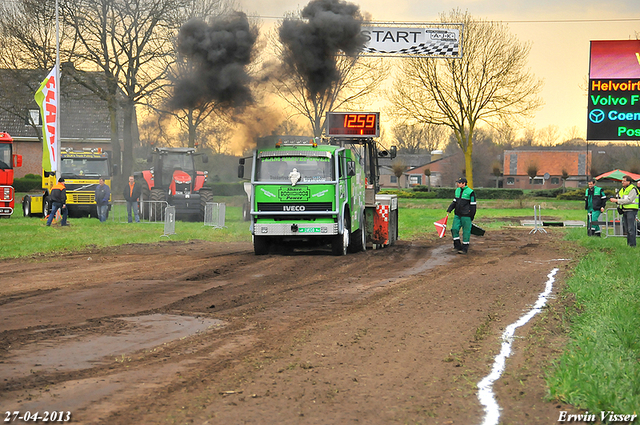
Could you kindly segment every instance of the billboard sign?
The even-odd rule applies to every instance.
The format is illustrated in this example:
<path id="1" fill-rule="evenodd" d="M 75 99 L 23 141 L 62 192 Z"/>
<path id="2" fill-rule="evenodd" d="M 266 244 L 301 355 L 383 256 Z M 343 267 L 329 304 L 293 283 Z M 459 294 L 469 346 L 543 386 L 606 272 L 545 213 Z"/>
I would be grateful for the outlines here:
<path id="1" fill-rule="evenodd" d="M 628 141 L 640 140 L 640 40 L 622 40 L 620 41 L 591 41 L 590 69 L 589 76 L 588 105 L 587 140 Z"/>
<path id="2" fill-rule="evenodd" d="M 462 24 L 409 24 L 388 26 L 384 23 L 374 23 L 370 22 L 363 24 L 361 32 L 367 41 L 362 53 L 369 56 L 416 57 L 460 58 L 462 53 L 461 49 L 462 43 Z"/>

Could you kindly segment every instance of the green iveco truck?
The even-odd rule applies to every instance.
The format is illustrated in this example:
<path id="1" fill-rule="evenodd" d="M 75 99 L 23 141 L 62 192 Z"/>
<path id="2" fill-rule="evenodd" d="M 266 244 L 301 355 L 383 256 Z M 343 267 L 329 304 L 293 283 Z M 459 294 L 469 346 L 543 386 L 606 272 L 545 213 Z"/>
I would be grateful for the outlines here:
<path id="1" fill-rule="evenodd" d="M 377 185 L 377 149 L 371 137 L 379 134 L 378 113 L 361 115 L 374 116 L 368 120 L 360 120 L 360 126 L 373 126 L 373 132 L 367 130 L 368 134 L 331 136 L 321 143 L 318 139 L 292 136 L 274 136 L 259 139 L 257 148 L 252 157 L 251 172 L 251 184 L 247 186 L 249 205 L 250 227 L 253 237 L 255 255 L 267 254 L 273 245 L 302 246 L 330 244 L 334 256 L 366 250 L 367 237 L 366 190 L 371 190 L 371 200 Z M 239 176 L 243 178 L 245 159 L 240 159 Z M 339 120 L 346 121 L 341 114 Z M 327 123 L 333 122 L 328 116 Z M 371 222 L 374 217 L 369 213 Z"/>

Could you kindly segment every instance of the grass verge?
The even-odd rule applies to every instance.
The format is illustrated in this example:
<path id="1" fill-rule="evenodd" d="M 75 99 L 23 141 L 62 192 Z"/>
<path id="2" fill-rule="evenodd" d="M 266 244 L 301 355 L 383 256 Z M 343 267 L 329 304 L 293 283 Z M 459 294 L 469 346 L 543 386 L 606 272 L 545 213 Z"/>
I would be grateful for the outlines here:
<path id="1" fill-rule="evenodd" d="M 567 283 L 566 291 L 575 297 L 574 307 L 566 313 L 571 321 L 570 340 L 564 352 L 554 365 L 546 378 L 551 397 L 592 412 L 613 411 L 617 414 L 637 414 L 640 404 L 640 339 L 637 334 L 640 327 L 640 281 L 639 277 L 640 251 L 626 246 L 626 238 L 587 238 L 583 232 L 569 232 L 567 237 L 588 248 L 589 252 L 579 263 Z"/>
<path id="2" fill-rule="evenodd" d="M 23 217 L 22 208 L 18 202 L 11 218 L 0 220 L 0 232 L 3 236 L 3 243 L 0 247 L 0 258 L 24 257 L 29 255 L 79 251 L 88 248 L 114 246 L 135 243 L 151 243 L 169 240 L 178 241 L 201 240 L 227 242 L 250 241 L 249 223 L 242 220 L 242 197 L 220 197 L 213 201 L 226 203 L 225 228 L 220 229 L 204 226 L 202 222 L 189 222 L 177 221 L 174 235 L 163 237 L 164 229 L 163 223 L 132 223 L 120 222 L 119 218 L 126 222 L 126 206 L 117 204 L 118 209 L 111 212 L 108 222 L 100 223 L 96 218 L 69 218 L 70 227 L 46 227 L 44 219 L 35 217 L 27 218 Z"/>

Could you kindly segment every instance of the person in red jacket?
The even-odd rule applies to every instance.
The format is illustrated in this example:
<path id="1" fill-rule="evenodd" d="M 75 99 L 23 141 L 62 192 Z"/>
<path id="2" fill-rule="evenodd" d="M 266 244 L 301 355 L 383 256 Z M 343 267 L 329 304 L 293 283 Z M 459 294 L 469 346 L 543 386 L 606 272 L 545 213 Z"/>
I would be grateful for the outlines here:
<path id="1" fill-rule="evenodd" d="M 61 226 L 68 226 L 67 222 L 68 210 L 66 204 L 66 187 L 64 182 L 64 178 L 59 178 L 58 183 L 52 187 L 49 197 L 52 207 L 51 211 L 48 217 L 46 225 L 50 227 L 53 220 L 59 209 L 61 211 L 62 217 Z"/>

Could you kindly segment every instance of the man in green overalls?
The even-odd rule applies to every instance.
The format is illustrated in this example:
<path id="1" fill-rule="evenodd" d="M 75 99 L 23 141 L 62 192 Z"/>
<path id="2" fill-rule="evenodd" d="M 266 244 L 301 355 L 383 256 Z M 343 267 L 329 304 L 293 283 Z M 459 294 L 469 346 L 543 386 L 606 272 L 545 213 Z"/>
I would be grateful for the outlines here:
<path id="1" fill-rule="evenodd" d="M 599 220 L 600 214 L 604 212 L 607 200 L 605 192 L 599 187 L 595 185 L 595 179 L 591 179 L 588 183 L 588 188 L 585 193 L 585 208 L 590 216 L 590 222 L 595 222 Z M 601 236 L 601 230 L 599 225 L 593 225 L 593 223 L 588 231 L 588 235 Z"/>
<path id="2" fill-rule="evenodd" d="M 452 227 L 452 232 L 454 248 L 459 254 L 467 254 L 469 246 L 472 223 L 476 212 L 476 200 L 474 191 L 468 187 L 466 178 L 461 178 L 456 181 L 457 186 L 453 200 L 447 210 L 447 214 L 454 210 L 456 210 Z M 462 243 L 460 240 L 460 229 L 462 229 Z"/>

